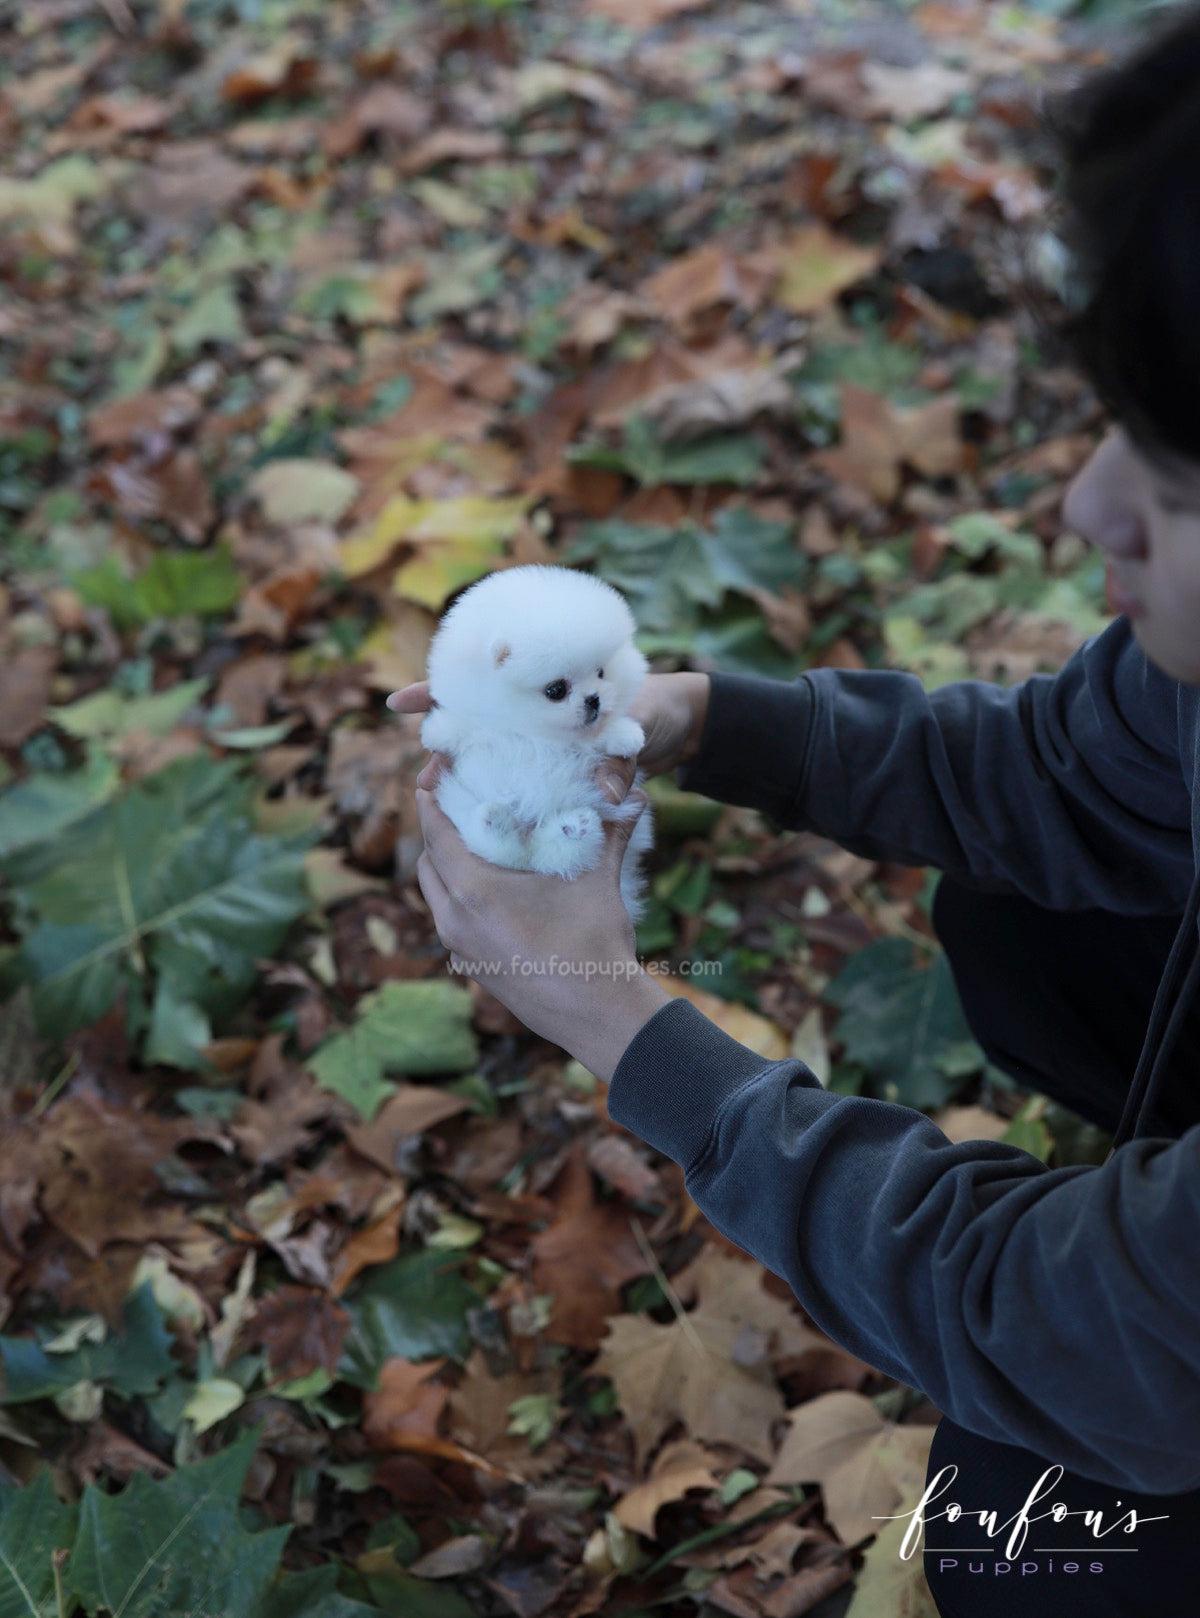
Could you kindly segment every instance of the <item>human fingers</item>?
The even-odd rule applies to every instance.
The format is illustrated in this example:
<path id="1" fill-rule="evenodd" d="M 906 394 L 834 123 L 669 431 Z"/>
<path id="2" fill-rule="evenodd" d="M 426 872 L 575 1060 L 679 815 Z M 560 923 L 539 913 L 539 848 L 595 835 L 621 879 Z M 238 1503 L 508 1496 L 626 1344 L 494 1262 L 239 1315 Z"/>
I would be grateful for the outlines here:
<path id="1" fill-rule="evenodd" d="M 426 848 L 419 857 L 416 868 L 418 884 L 427 904 L 439 937 L 445 943 L 444 931 L 447 927 L 451 904 L 449 893 Z"/>
<path id="2" fill-rule="evenodd" d="M 451 767 L 451 762 L 447 755 L 437 752 L 433 752 L 423 767 L 416 780 L 416 784 L 418 788 L 430 791 L 435 787 L 442 774 L 448 771 Z"/>
<path id="3" fill-rule="evenodd" d="M 418 681 L 392 693 L 385 699 L 385 706 L 394 712 L 411 713 L 422 713 L 428 711 L 433 705 L 430 699 L 428 681 Z"/>
<path id="4" fill-rule="evenodd" d="M 597 768 L 596 779 L 601 789 L 612 804 L 619 804 L 626 798 L 637 771 L 637 759 L 608 756 L 603 759 Z"/>

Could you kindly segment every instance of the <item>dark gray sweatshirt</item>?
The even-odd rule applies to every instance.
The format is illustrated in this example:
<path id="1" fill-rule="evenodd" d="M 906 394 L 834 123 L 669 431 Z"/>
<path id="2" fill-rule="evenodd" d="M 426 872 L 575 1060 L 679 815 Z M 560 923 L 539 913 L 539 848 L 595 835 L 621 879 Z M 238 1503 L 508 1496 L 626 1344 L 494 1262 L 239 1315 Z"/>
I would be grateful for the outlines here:
<path id="1" fill-rule="evenodd" d="M 1048 1168 L 1023 1151 L 995 1142 L 952 1144 L 930 1120 L 903 1105 L 827 1093 L 800 1060 L 765 1062 L 679 999 L 655 1014 L 627 1047 L 610 1085 L 610 1116 L 683 1165 L 689 1193 L 716 1226 L 790 1284 L 804 1310 L 831 1337 L 885 1373 L 922 1390 L 954 1421 L 986 1437 L 1021 1446 L 1099 1482 L 1155 1493 L 1200 1487 L 1200 1126 L 1176 1140 L 1129 1138 L 1102 1167 Z M 1150 664 L 1120 617 L 1054 676 L 1035 676 L 1015 689 L 964 681 L 927 693 L 913 675 L 816 670 L 791 683 L 715 675 L 701 751 L 680 784 L 726 802 L 757 807 L 783 826 L 812 829 L 867 857 L 933 866 L 980 890 L 1018 892 L 1046 908 L 1185 915 L 1173 988 L 1192 993 L 1200 966 L 1195 909 L 1200 828 L 1200 689 L 1176 684 Z"/>

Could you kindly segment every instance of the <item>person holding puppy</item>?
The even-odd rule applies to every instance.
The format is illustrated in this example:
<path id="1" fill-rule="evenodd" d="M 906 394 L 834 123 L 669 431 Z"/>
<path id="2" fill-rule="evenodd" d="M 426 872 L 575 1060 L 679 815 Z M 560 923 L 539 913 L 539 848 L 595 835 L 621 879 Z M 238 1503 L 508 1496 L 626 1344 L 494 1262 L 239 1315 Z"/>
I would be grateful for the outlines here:
<path id="1" fill-rule="evenodd" d="M 924 1391 L 945 1415 L 934 1441 L 921 1525 L 926 1574 L 944 1618 L 1008 1613 L 1171 1618 L 1197 1608 L 1187 1549 L 1200 1525 L 1200 709 L 1200 315 L 1193 284 L 1200 257 L 1200 8 L 1175 12 L 1127 62 L 1097 73 L 1068 100 L 1060 131 L 1080 293 L 1066 331 L 1115 424 L 1066 494 L 1066 522 L 1107 556 L 1114 621 L 1055 674 L 1009 689 L 969 680 L 929 692 L 903 672 L 813 670 L 791 684 L 720 674 L 651 675 L 633 711 L 647 733 L 638 768 L 679 771 L 680 785 L 822 834 L 867 858 L 932 866 L 944 872 L 932 912 L 976 1036 L 996 1065 L 1117 1133 L 1106 1164 L 1055 1169 L 995 1141 L 952 1144 L 928 1118 L 897 1104 L 827 1093 L 801 1061 L 763 1061 L 641 971 L 617 880 L 630 822 L 610 823 L 602 864 L 573 881 L 493 868 L 467 852 L 429 790 L 444 762 L 435 756 L 417 784 L 425 847 L 418 876 L 442 941 L 463 959 L 496 963 L 486 986 L 519 1017 L 608 1082 L 611 1117 L 684 1166 L 689 1193 L 718 1228 L 791 1285 L 802 1308 L 829 1336 L 884 1373 Z M 626 970 L 588 977 L 521 973 L 521 961 L 621 961 Z M 428 701 L 420 684 L 388 700 L 410 712 Z M 634 768 L 611 760 L 614 800 L 623 797 Z"/>

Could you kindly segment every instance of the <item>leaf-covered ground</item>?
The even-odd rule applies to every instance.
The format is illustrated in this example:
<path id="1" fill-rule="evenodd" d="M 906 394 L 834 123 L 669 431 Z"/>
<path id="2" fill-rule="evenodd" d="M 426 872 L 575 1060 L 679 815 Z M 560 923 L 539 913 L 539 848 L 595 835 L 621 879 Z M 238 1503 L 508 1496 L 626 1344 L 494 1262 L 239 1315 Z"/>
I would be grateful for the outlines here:
<path id="1" fill-rule="evenodd" d="M 708 1228 L 671 1165 L 610 1124 L 592 1079 L 448 971 L 414 879 L 417 722 L 387 715 L 383 695 L 420 674 L 436 616 L 453 591 L 508 559 L 592 566 L 626 592 L 657 664 L 794 675 L 813 665 L 906 667 L 929 683 L 1051 670 L 1106 620 L 1101 567 L 1059 521 L 1060 494 L 1101 430 L 1096 401 L 1045 347 L 1033 311 L 1061 291 L 1049 151 L 1038 137 L 1038 98 L 1096 56 L 1092 34 L 1018 5 L 693 4 L 690 0 L 52 0 L 0 9 L 0 524 L 0 1610 L 276 1618 L 695 1612 L 750 1618 L 927 1613 L 919 1579 L 872 1522 L 918 1491 L 934 1411 L 815 1334 L 780 1286 Z M 968 1033 L 928 923 L 931 874 L 871 863 L 659 785 L 653 900 L 639 940 L 679 991 L 763 1053 L 802 1056 L 829 1084 L 927 1107 L 959 1138 L 999 1134 L 1067 1162 L 1103 1149 L 1092 1133 L 990 1070 Z"/>

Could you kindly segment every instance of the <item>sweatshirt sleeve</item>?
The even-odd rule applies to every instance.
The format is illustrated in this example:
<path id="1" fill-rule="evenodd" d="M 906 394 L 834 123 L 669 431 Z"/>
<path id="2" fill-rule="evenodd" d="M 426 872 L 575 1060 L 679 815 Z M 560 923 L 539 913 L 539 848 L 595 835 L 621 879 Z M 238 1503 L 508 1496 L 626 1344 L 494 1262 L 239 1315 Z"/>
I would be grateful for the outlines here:
<path id="1" fill-rule="evenodd" d="M 1200 1249 L 1184 1235 L 1200 1224 L 1200 1125 L 1175 1142 L 1134 1139 L 1103 1166 L 1050 1169 L 1020 1150 L 994 1142 L 951 1143 L 927 1117 L 897 1104 L 827 1093 L 800 1061 L 765 1062 L 680 999 L 658 1011 L 633 1039 L 614 1074 L 609 1095 L 610 1116 L 682 1165 L 688 1192 L 715 1226 L 788 1283 L 806 1312 L 831 1338 L 886 1374 L 924 1391 L 951 1420 L 988 1438 L 1023 1447 L 1099 1482 L 1156 1494 L 1200 1487 Z"/>
<path id="2" fill-rule="evenodd" d="M 1194 874 L 1189 789 L 1180 758 L 1179 686 L 1148 662 L 1123 616 L 1078 651 L 1057 675 L 1038 675 L 1011 689 L 980 681 L 955 682 L 928 693 L 914 674 L 889 671 L 812 670 L 791 684 L 752 677 L 715 674 L 699 754 L 679 776 L 680 785 L 722 801 L 759 808 L 781 826 L 816 831 L 863 857 L 936 867 L 976 890 L 1019 893 L 1050 910 L 1101 908 L 1125 914 L 1165 914 L 1181 910 Z"/>

